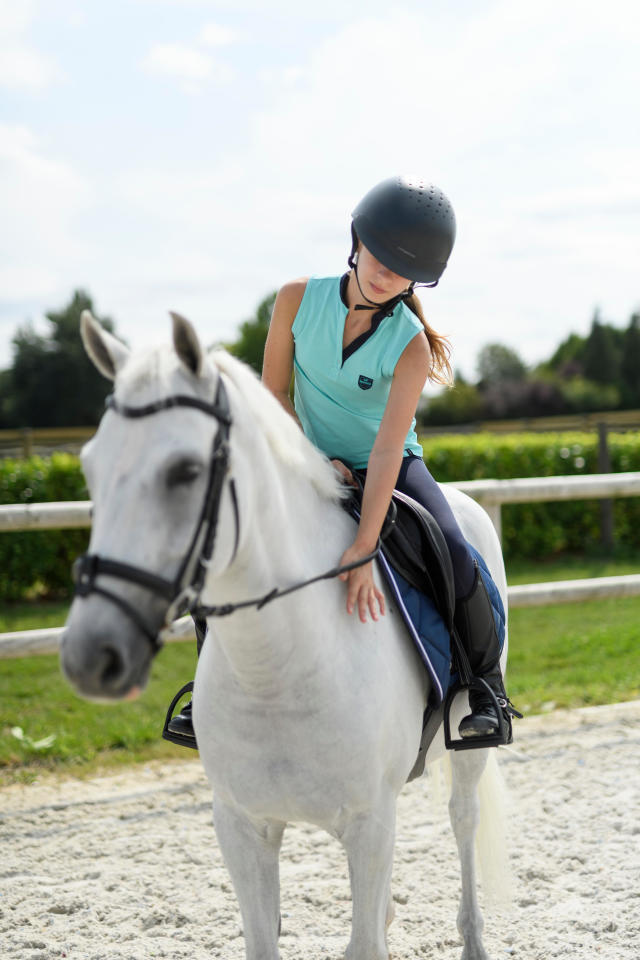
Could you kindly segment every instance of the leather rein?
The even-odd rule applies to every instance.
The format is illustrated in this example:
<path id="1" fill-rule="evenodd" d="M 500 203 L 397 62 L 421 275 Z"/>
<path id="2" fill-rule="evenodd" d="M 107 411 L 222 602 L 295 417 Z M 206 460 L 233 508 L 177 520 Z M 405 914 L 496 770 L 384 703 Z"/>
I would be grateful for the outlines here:
<path id="1" fill-rule="evenodd" d="M 105 575 L 139 586 L 169 601 L 164 622 L 188 612 L 195 618 L 229 615 L 240 609 L 255 607 L 259 610 L 273 600 L 289 594 L 318 581 L 335 577 L 365 564 L 377 556 L 380 544 L 367 556 L 347 565 L 333 567 L 325 572 L 285 588 L 276 587 L 259 597 L 235 603 L 209 606 L 201 604 L 200 597 L 215 546 L 222 494 L 229 470 L 230 452 L 229 441 L 232 419 L 227 392 L 220 374 L 213 404 L 187 395 L 176 394 L 147 405 L 136 407 L 120 404 L 112 393 L 106 400 L 107 409 L 123 417 L 137 419 L 178 407 L 197 409 L 216 419 L 219 425 L 212 443 L 207 484 L 200 515 L 189 545 L 175 577 L 171 580 L 137 566 L 86 552 L 76 560 L 73 569 L 76 597 L 87 597 L 93 593 L 105 597 L 129 617 L 150 643 L 153 657 L 162 647 L 158 631 L 148 624 L 133 605 L 118 594 L 96 583 L 97 576 Z M 228 479 L 235 520 L 235 540 L 231 563 L 235 558 L 239 546 L 240 522 L 238 501 L 234 477 Z"/>

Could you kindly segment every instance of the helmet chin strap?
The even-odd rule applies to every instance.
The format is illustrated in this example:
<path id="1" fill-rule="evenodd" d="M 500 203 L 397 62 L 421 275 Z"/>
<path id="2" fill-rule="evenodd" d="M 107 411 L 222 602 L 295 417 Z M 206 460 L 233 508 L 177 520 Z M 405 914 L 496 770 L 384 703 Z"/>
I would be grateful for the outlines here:
<path id="1" fill-rule="evenodd" d="M 408 298 L 413 294 L 415 283 L 411 282 L 408 289 L 402 293 L 382 303 L 375 302 L 366 296 L 363 291 L 359 280 L 358 271 L 358 238 L 352 222 L 351 228 L 352 236 L 352 249 L 348 261 L 349 267 L 353 270 L 361 297 L 366 301 L 366 304 L 357 304 L 353 307 L 355 311 L 364 310 L 377 310 L 384 311 L 383 316 L 389 316 L 393 311 L 399 302 Z"/>
<path id="2" fill-rule="evenodd" d="M 353 310 L 378 310 L 383 311 L 385 316 L 389 316 L 393 311 L 399 302 L 409 298 L 413 293 L 414 283 L 410 283 L 409 288 L 400 294 L 382 303 L 378 303 L 369 299 L 363 292 L 359 279 L 357 267 L 357 255 L 353 260 L 352 269 L 353 269 L 360 294 L 367 304 L 356 304 Z"/>
<path id="3" fill-rule="evenodd" d="M 367 303 L 365 304 L 356 304 L 353 310 L 374 310 L 383 306 L 383 305 L 369 299 L 363 292 L 359 279 L 357 267 L 357 253 L 354 258 L 353 269 L 360 294 Z"/>

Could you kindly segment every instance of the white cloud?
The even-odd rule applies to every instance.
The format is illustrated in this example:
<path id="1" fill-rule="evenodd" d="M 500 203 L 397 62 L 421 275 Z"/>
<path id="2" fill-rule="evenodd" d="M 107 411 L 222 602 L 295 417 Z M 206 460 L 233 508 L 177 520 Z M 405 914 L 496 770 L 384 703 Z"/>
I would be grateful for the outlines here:
<path id="1" fill-rule="evenodd" d="M 177 44 L 157 44 L 147 55 L 144 60 L 144 66 L 149 72 L 169 75 L 188 80 L 202 80 L 211 76 L 212 70 L 212 61 L 210 57 L 193 48 Z"/>
<path id="2" fill-rule="evenodd" d="M 186 45 L 166 43 L 157 45 L 151 49 L 143 61 L 143 68 L 151 74 L 162 75 L 178 80 L 183 91 L 190 94 L 201 94 L 209 81 L 221 86 L 230 82 L 231 72 L 226 65 L 218 62 L 208 55 L 195 48 Z"/>
<path id="3" fill-rule="evenodd" d="M 235 35 L 233 31 L 227 27 L 212 23 L 208 23 L 203 28 L 200 35 L 200 42 L 206 46 L 215 47 L 226 46 L 232 43 L 235 39 Z"/>
<path id="4" fill-rule="evenodd" d="M 0 33 L 3 37 L 19 34 L 25 30 L 32 21 L 34 14 L 34 4 L 33 0 L 21 0 L 20 4 L 12 0 L 0 0 Z"/>
<path id="5" fill-rule="evenodd" d="M 28 43 L 25 37 L 35 15 L 34 3 L 26 0 L 17 3 L 12 0 L 0 0 L 0 86 L 10 89 L 25 89 L 35 91 L 48 87 L 62 72 L 52 59 L 44 55 Z"/>
<path id="6" fill-rule="evenodd" d="M 25 47 L 4 48 L 0 46 L 0 85 L 9 88 L 21 88 L 37 90 L 47 87 L 58 76 L 58 71 L 52 62 L 35 51 Z"/>
<path id="7" fill-rule="evenodd" d="M 45 294 L 55 285 L 55 279 L 72 260 L 82 261 L 84 254 L 84 238 L 74 235 L 74 219 L 79 212 L 85 209 L 92 195 L 87 181 L 65 162 L 49 157 L 32 132 L 23 126 L 0 125 L 0 201 L 4 222 L 11 224 L 11 229 L 3 232 L 0 239 L 0 260 L 2 267 L 0 286 L 8 299 L 18 299 Z"/>

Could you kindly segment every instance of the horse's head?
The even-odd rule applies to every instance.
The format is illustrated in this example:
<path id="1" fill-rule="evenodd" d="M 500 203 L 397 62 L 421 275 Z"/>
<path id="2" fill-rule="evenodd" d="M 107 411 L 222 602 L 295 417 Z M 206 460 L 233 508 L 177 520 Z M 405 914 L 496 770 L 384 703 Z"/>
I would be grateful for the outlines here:
<path id="1" fill-rule="evenodd" d="M 195 581 L 204 579 L 209 546 L 203 539 L 215 540 L 214 566 L 227 566 L 237 546 L 238 527 L 236 510 L 228 472 L 230 414 L 224 381 L 216 365 L 204 355 L 197 336 L 187 320 L 173 314 L 173 346 L 134 354 L 84 312 L 81 329 L 86 350 L 101 374 L 115 381 L 113 397 L 96 434 L 83 450 L 82 463 L 93 502 L 93 521 L 89 551 L 79 562 L 76 575 L 77 591 L 68 618 L 61 649 L 62 669 L 80 694 L 93 699 L 116 699 L 135 696 L 145 685 L 158 644 L 156 638 L 180 598 L 188 597 Z"/>

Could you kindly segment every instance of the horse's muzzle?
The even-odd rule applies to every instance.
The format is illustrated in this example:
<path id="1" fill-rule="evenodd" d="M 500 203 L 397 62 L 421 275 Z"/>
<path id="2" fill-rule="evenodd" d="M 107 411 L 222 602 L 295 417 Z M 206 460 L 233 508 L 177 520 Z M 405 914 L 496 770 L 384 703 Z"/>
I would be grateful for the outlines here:
<path id="1" fill-rule="evenodd" d="M 101 601 L 98 597 L 73 602 L 60 648 L 60 661 L 63 672 L 78 694 L 87 699 L 103 701 L 110 701 L 132 698 L 145 686 L 148 679 L 152 657 L 150 648 L 127 617 L 115 614 L 110 608 L 108 617 L 100 616 Z"/>

